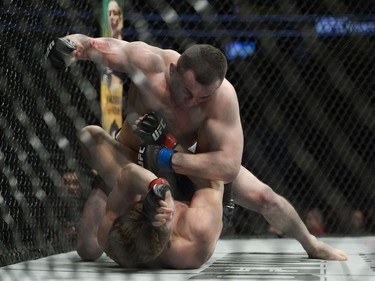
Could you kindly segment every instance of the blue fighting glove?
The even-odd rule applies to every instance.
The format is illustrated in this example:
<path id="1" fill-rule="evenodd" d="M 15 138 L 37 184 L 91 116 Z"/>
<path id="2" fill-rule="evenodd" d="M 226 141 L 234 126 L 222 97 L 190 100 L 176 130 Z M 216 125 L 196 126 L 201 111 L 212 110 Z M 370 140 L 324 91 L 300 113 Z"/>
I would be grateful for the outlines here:
<path id="1" fill-rule="evenodd" d="M 166 192 L 171 190 L 171 188 L 168 181 L 162 178 L 157 178 L 151 182 L 148 188 L 148 192 L 146 196 L 144 198 L 142 202 L 143 204 L 143 213 L 148 220 L 152 223 L 157 212 L 157 208 L 160 206 L 159 201 L 161 200 L 165 200 Z"/>
<path id="2" fill-rule="evenodd" d="M 163 116 L 156 112 L 151 112 L 146 114 L 143 118 L 137 125 L 135 132 L 142 142 L 144 146 L 152 144 L 159 144 L 172 149 L 177 145 L 177 141 L 172 135 L 168 133 L 167 123 Z"/>
<path id="3" fill-rule="evenodd" d="M 74 42 L 66 38 L 57 38 L 50 43 L 47 48 L 46 52 L 44 56 L 44 62 L 45 66 L 49 67 L 51 66 L 57 69 L 64 69 L 68 67 L 75 59 L 72 53 L 76 48 Z"/>
<path id="4" fill-rule="evenodd" d="M 157 145 L 150 145 L 144 146 L 142 145 L 139 150 L 138 155 L 138 164 L 148 170 L 158 175 L 159 172 L 173 172 L 171 165 L 171 161 L 172 157 L 175 152 L 173 149 L 170 149 L 163 146 Z"/>

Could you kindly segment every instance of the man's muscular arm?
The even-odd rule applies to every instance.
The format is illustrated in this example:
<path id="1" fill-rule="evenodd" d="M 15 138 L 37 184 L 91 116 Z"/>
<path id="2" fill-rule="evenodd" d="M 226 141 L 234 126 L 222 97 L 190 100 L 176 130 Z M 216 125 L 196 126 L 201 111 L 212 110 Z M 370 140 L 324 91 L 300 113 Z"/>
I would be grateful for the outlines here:
<path id="1" fill-rule="evenodd" d="M 235 179 L 240 169 L 243 147 L 243 137 L 242 128 L 239 115 L 239 109 L 235 91 L 231 85 L 227 83 L 226 87 L 230 96 L 225 98 L 222 103 L 227 108 L 224 110 L 216 105 L 218 103 L 213 103 L 212 108 L 208 109 L 211 115 L 204 123 L 199 130 L 197 142 L 197 154 L 191 154 L 185 149 L 179 149 L 176 147 L 162 147 L 160 141 L 150 142 L 146 141 L 145 146 L 140 148 L 138 160 L 141 160 L 140 164 L 156 173 L 159 171 L 171 171 L 191 177 L 195 177 L 210 180 L 218 180 L 226 182 L 230 182 Z M 152 130 L 145 126 L 148 130 L 147 134 L 151 136 L 157 126 L 158 122 L 154 122 Z M 143 141 L 147 140 L 150 138 L 139 133 L 141 128 L 136 128 L 136 132 Z M 162 136 L 166 135 L 166 131 L 161 134 L 154 134 Z M 164 130 L 169 131 L 165 128 Z"/>
<path id="2" fill-rule="evenodd" d="M 225 182 L 232 182 L 236 177 L 239 171 L 241 165 L 242 149 L 240 145 L 235 146 L 231 145 L 230 147 L 223 146 L 220 150 L 198 153 L 193 154 L 185 153 L 174 153 L 171 160 L 172 169 L 177 173 L 212 180 L 221 180 Z"/>
<path id="3" fill-rule="evenodd" d="M 101 37 L 103 38 L 94 38 L 81 34 L 74 34 L 54 40 L 47 49 L 46 59 L 58 56 L 63 52 L 65 67 L 68 67 L 74 60 L 90 60 L 98 64 L 101 64 L 109 67 L 112 69 L 127 73 L 133 75 L 137 73 L 137 71 L 148 72 L 160 72 L 164 70 L 164 64 L 162 56 L 162 49 L 152 46 L 140 41 L 130 42 L 113 38 Z M 70 55 L 72 59 L 68 60 L 66 55 Z M 69 51 L 72 53 L 67 54 Z"/>
<path id="4" fill-rule="evenodd" d="M 128 210 L 134 202 L 139 201 L 142 195 L 150 194 L 149 184 L 157 177 L 149 171 L 142 168 L 135 164 L 131 163 L 124 166 L 119 173 L 117 179 L 117 184 L 109 195 L 106 204 L 106 212 L 100 224 L 98 232 L 98 241 L 101 248 L 105 250 L 107 246 L 107 241 L 109 233 L 115 219 Z M 163 208 L 164 215 L 158 215 L 163 218 L 170 215 L 173 210 L 165 207 Z"/>
<path id="5" fill-rule="evenodd" d="M 225 110 L 219 108 L 209 109 L 213 116 L 207 120 L 199 130 L 197 144 L 197 154 L 174 153 L 171 159 L 171 165 L 173 170 L 177 173 L 212 180 L 221 180 L 225 182 L 230 182 L 235 179 L 240 169 L 243 149 L 243 135 L 239 112 L 239 108 L 235 92 L 232 86 L 225 85 L 226 94 L 232 97 L 225 97 Z"/>
<path id="6" fill-rule="evenodd" d="M 191 239 L 200 245 L 204 245 L 204 249 L 199 250 L 199 255 L 195 257 L 196 262 L 198 262 L 198 266 L 206 261 L 212 254 L 215 248 L 217 241 L 220 236 L 223 224 L 222 223 L 222 217 L 223 211 L 222 206 L 222 202 L 224 186 L 222 182 L 211 181 L 209 185 L 196 191 L 191 201 L 190 207 L 186 213 L 186 219 L 189 223 L 190 239 Z"/>

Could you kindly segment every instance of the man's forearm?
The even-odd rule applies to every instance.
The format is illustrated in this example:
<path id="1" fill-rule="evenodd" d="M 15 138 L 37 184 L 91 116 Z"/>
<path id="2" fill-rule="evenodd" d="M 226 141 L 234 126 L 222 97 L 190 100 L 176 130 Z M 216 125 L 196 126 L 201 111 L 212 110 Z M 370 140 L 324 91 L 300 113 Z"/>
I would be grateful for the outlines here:
<path id="1" fill-rule="evenodd" d="M 91 37 L 88 36 L 83 34 L 71 34 L 64 37 L 76 43 L 82 44 L 82 45 L 86 43 L 84 42 L 88 42 L 88 41 Z"/>
<path id="2" fill-rule="evenodd" d="M 210 187 L 217 190 L 218 189 L 221 187 L 222 181 L 223 180 L 210 180 L 210 178 L 204 177 L 200 177 L 194 174 L 195 175 L 190 175 L 186 174 L 184 175 L 188 175 L 188 176 L 193 183 L 198 187 Z M 182 153 L 192 154 L 192 152 L 182 146 L 178 144 L 177 144 L 174 150 L 178 152 L 184 152 Z"/>
<path id="3" fill-rule="evenodd" d="M 124 71 L 124 63 L 125 55 L 121 48 L 124 44 L 128 43 L 125 41 L 112 38 L 103 37 L 99 38 L 94 38 L 81 34 L 74 34 L 66 36 L 66 38 L 72 41 L 76 44 L 76 49 L 73 53 L 74 57 L 79 60 L 89 60 L 95 63 L 110 67 L 110 68 L 121 71 Z"/>
<path id="4" fill-rule="evenodd" d="M 237 175 L 239 171 L 241 163 L 237 163 L 233 160 L 224 156 L 221 152 L 210 152 L 206 153 L 191 154 L 185 153 L 174 153 L 171 162 L 172 167 L 175 172 L 180 174 L 211 180 L 216 180 L 220 181 L 229 182 L 233 181 Z"/>

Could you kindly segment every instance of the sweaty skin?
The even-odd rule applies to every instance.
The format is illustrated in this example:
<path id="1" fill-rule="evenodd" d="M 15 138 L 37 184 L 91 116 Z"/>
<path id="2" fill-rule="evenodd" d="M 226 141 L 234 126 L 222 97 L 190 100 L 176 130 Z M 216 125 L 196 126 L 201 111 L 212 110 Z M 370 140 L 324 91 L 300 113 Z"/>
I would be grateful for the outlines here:
<path id="1" fill-rule="evenodd" d="M 172 133 L 181 145 L 187 148 L 196 143 L 196 154 L 175 153 L 172 158 L 172 167 L 175 172 L 180 174 L 213 180 L 221 180 L 225 182 L 233 182 L 234 202 L 248 209 L 261 213 L 270 224 L 280 231 L 298 240 L 311 258 L 317 258 L 335 260 L 346 260 L 348 256 L 343 252 L 317 240 L 314 236 L 310 234 L 295 210 L 286 199 L 278 195 L 268 186 L 255 177 L 251 172 L 241 166 L 241 161 L 243 149 L 243 135 L 236 92 L 231 83 L 225 79 L 207 86 L 199 84 L 195 79 L 194 73 L 190 70 L 180 73 L 176 70 L 177 60 L 181 55 L 172 50 L 164 50 L 154 47 L 142 42 L 129 42 L 107 38 L 90 38 L 84 35 L 77 34 L 66 36 L 76 43 L 76 49 L 72 54 L 78 59 L 88 59 L 128 74 L 132 81 L 129 91 L 129 97 L 127 106 L 128 114 L 118 138 L 120 142 L 127 146 L 136 154 L 139 147 L 139 141 L 133 132 L 131 126 L 139 117 L 150 111 L 157 111 L 165 117 Z"/>

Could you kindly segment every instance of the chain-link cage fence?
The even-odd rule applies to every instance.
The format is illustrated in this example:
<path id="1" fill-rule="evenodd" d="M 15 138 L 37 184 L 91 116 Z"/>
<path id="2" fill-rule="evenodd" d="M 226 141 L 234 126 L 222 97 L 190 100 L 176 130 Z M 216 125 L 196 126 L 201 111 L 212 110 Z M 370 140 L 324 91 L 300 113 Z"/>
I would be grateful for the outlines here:
<path id="1" fill-rule="evenodd" d="M 320 216 L 322 227 L 310 230 L 319 234 L 354 235 L 375 232 L 375 137 L 375 84 L 375 4 L 370 1 L 229 1 L 194 0 L 182 1 L 148 1 L 126 0 L 124 4 L 124 20 L 122 36 L 125 41 L 140 40 L 162 48 L 171 48 L 181 52 L 192 43 L 209 43 L 219 48 L 226 54 L 229 65 L 227 78 L 236 88 L 240 105 L 245 141 L 243 164 L 258 177 L 291 202 L 306 223 Z M 77 140 L 77 132 L 86 124 L 100 124 L 100 76 L 95 64 L 88 62 L 81 62 L 66 71 L 45 70 L 39 63 L 48 44 L 53 38 L 73 33 L 81 33 L 95 37 L 100 35 L 101 4 L 94 1 L 46 0 L 14 1 L 3 0 L 0 10 L 0 67 L 1 71 L 0 160 L 1 172 L 0 265 L 8 264 L 75 249 L 75 237 L 84 203 L 91 189 L 92 175 L 81 155 Z M 268 226 L 262 217 L 236 206 L 231 234 L 274 235 L 280 233 Z M 127 84 L 125 80 L 124 97 Z"/>

